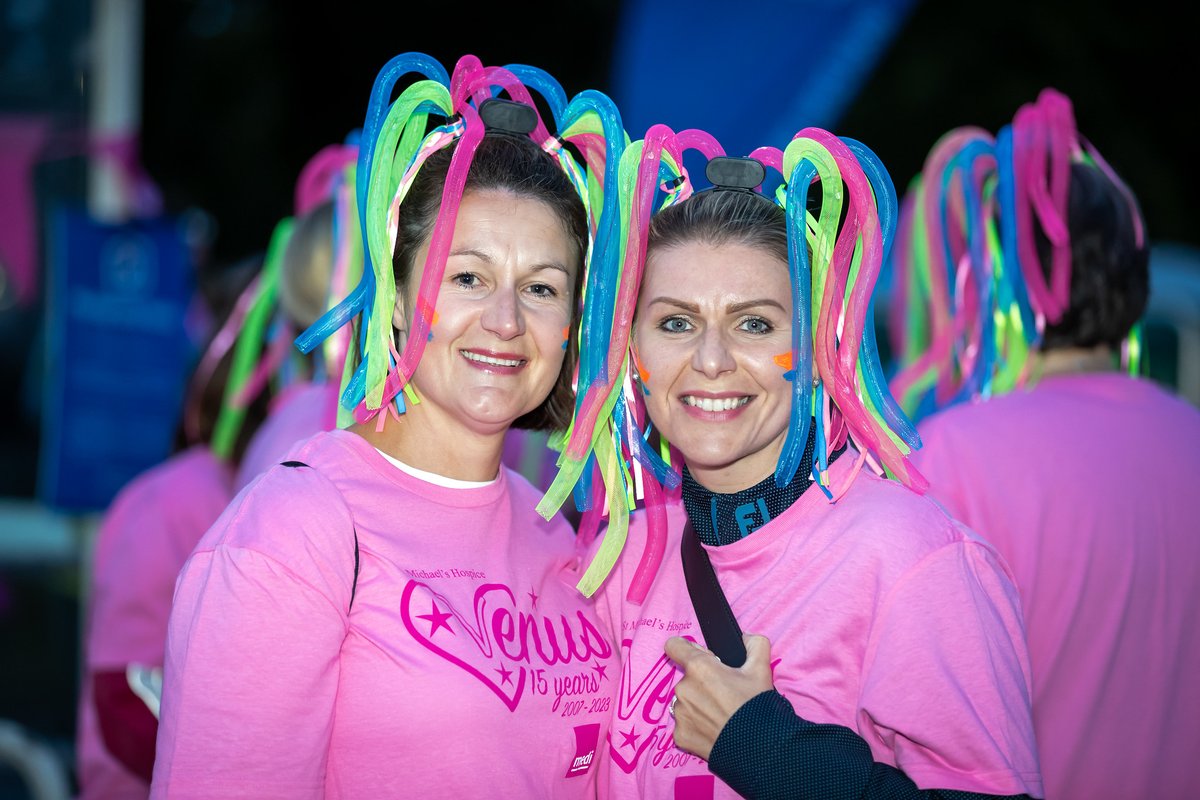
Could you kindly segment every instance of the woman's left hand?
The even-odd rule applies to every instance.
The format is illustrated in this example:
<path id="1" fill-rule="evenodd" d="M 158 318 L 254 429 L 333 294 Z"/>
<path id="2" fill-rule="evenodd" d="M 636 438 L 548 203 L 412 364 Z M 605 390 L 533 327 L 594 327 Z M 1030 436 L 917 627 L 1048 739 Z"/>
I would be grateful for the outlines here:
<path id="1" fill-rule="evenodd" d="M 748 657 L 742 667 L 736 669 L 723 665 L 714 653 L 680 637 L 670 637 L 663 648 L 667 656 L 685 672 L 684 678 L 675 686 L 675 696 L 671 703 L 671 711 L 674 717 L 674 741 L 679 748 L 707 760 L 719 734 L 727 722 L 744 703 L 761 693 L 773 689 L 769 639 L 758 635 L 743 635 Z"/>

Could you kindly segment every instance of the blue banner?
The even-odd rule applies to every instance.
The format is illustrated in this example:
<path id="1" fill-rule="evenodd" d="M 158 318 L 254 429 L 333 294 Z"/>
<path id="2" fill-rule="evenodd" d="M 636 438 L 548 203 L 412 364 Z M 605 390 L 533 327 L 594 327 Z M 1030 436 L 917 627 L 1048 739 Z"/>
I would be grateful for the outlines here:
<path id="1" fill-rule="evenodd" d="M 699 128 L 716 136 L 731 156 L 744 156 L 757 147 L 767 145 L 782 148 L 802 127 L 817 126 L 839 133 L 837 124 L 916 5 L 916 0 L 743 0 L 737 3 L 712 0 L 642 0 L 626 4 L 613 57 L 613 94 L 631 138 L 640 139 L 651 124 L 664 123 L 676 130 Z"/>
<path id="2" fill-rule="evenodd" d="M 139 220 L 119 225 L 101 224 L 78 209 L 60 208 L 51 215 L 47 251 L 49 278 L 45 319 L 46 346 L 38 499 L 49 507 L 68 512 L 102 511 L 121 487 L 139 473 L 165 459 L 171 451 L 195 348 L 184 326 L 195 288 L 194 270 L 178 224 L 170 218 Z"/>

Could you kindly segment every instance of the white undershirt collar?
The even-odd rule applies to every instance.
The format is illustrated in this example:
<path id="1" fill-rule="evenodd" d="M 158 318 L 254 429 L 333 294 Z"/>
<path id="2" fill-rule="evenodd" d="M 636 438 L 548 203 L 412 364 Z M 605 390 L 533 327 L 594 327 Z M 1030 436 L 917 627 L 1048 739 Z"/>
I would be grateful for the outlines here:
<path id="1" fill-rule="evenodd" d="M 494 484 L 500 476 L 486 481 L 470 481 L 451 478 L 416 468 L 399 460 L 385 452 L 376 448 L 380 454 L 399 469 L 409 475 L 429 483 L 448 488 L 480 488 Z"/>

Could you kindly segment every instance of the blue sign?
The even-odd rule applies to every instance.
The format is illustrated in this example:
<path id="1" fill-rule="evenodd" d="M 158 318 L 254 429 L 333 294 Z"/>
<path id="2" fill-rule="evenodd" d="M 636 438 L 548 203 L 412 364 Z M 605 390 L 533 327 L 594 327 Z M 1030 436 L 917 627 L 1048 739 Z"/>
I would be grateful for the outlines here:
<path id="1" fill-rule="evenodd" d="M 631 139 L 641 139 L 650 124 L 665 123 L 677 131 L 695 127 L 715 135 L 731 156 L 744 156 L 759 145 L 782 148 L 802 127 L 817 126 L 839 133 L 837 122 L 859 92 L 916 5 L 918 0 L 746 0 L 733 4 L 720 0 L 644 0 L 625 4 L 613 56 L 612 93 Z M 698 172 L 688 162 L 685 167 L 703 177 L 703 163 Z"/>
<path id="2" fill-rule="evenodd" d="M 61 208 L 52 213 L 47 251 L 49 275 L 46 311 L 46 353 L 38 497 L 45 505 L 68 512 L 102 511 L 125 483 L 142 471 L 164 460 L 171 452 L 195 349 L 184 325 L 194 293 L 194 271 L 178 224 L 170 218 L 138 220 L 118 225 L 101 224 L 79 209 Z"/>

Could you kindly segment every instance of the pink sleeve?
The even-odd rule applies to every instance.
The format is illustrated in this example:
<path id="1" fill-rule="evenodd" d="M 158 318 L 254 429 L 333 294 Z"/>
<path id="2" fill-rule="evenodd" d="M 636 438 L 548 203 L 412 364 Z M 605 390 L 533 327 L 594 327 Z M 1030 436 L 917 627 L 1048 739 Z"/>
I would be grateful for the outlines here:
<path id="1" fill-rule="evenodd" d="M 219 515 L 231 496 L 204 484 L 189 485 L 185 472 L 168 464 L 171 470 L 130 485 L 114 502 L 97 533 L 89 613 L 87 660 L 89 668 L 101 670 L 122 669 L 129 663 L 162 666 L 168 617 L 177 575 L 192 548 Z"/>
<path id="2" fill-rule="evenodd" d="M 189 560 L 181 574 L 170 619 L 162 705 L 152 797 L 210 797 L 296 798 L 323 797 L 326 762 L 339 676 L 339 653 L 345 635 L 354 567 L 353 523 L 338 490 L 311 468 L 275 467 L 222 516 Z"/>
<path id="3" fill-rule="evenodd" d="M 1030 669 L 1018 596 L 1009 574 L 990 547 L 975 540 L 943 547 L 921 560 L 890 592 L 875 623 L 865 660 L 860 703 L 860 730 L 875 752 L 892 752 L 896 765 L 921 788 L 939 788 L 1002 795 L 1026 793 L 1041 798 L 1042 790 L 1032 722 Z"/>

